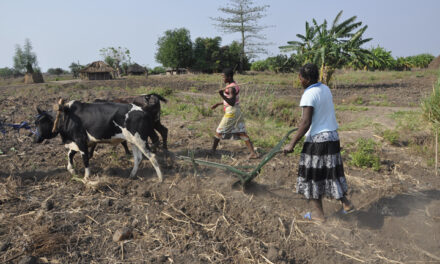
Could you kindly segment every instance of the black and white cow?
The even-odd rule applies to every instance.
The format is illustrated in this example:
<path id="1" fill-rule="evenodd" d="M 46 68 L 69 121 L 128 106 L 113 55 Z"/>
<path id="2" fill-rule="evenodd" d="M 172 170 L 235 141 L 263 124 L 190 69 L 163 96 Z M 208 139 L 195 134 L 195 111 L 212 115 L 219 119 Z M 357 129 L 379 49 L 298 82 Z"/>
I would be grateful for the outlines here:
<path id="1" fill-rule="evenodd" d="M 96 99 L 94 102 L 104 103 L 109 102 L 123 103 L 134 104 L 142 108 L 146 112 L 153 118 L 153 126 L 154 130 L 159 132 L 162 138 L 162 147 L 167 150 L 168 129 L 162 124 L 160 119 L 161 109 L 161 101 L 166 103 L 167 99 L 158 94 L 154 93 L 133 97 L 121 98 L 110 100 Z M 95 148 L 97 144 L 92 144 L 90 151 L 90 156 L 92 156 Z M 126 143 L 122 142 L 124 148 L 126 153 L 129 153 Z M 152 142 L 155 149 L 157 147 L 159 142 Z"/>
<path id="2" fill-rule="evenodd" d="M 67 168 L 70 173 L 74 174 L 73 163 L 73 158 L 77 151 L 81 153 L 85 169 L 84 179 L 87 180 L 90 174 L 89 165 L 89 155 L 88 146 L 98 143 L 106 143 L 115 144 L 125 141 L 131 143 L 134 160 L 134 166 L 129 176 L 133 178 L 136 174 L 143 154 L 149 159 L 156 171 L 159 180 L 162 181 L 162 173 L 154 154 L 150 152 L 147 139 L 151 136 L 153 143 L 159 140 L 153 129 L 153 118 L 139 107 L 133 104 L 105 103 L 84 103 L 77 101 L 71 101 L 66 104 L 60 101 L 58 105 L 58 116 L 56 117 L 37 108 L 39 116 L 35 122 L 36 127 L 35 142 L 39 143 L 46 139 L 53 138 L 60 134 L 63 142 L 68 150 L 68 164 Z M 59 123 L 57 119 L 59 116 Z"/>

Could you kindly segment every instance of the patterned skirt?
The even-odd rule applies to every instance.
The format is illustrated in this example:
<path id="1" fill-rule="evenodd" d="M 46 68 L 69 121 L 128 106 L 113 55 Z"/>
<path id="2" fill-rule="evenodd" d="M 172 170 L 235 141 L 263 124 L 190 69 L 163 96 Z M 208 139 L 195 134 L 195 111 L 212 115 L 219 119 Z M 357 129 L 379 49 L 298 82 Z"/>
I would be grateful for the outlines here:
<path id="1" fill-rule="evenodd" d="M 225 108 L 225 113 L 216 131 L 221 135 L 221 139 L 232 139 L 236 140 L 240 139 L 239 133 L 246 133 L 244 119 L 241 112 L 240 105 L 234 106 L 229 106 Z"/>
<path id="2" fill-rule="evenodd" d="M 298 193 L 302 194 L 308 199 L 318 199 L 322 196 L 326 196 L 330 198 L 339 199 L 343 197 L 347 191 L 347 187 L 340 150 L 340 143 L 337 130 L 336 131 L 322 132 L 313 136 L 307 136 L 305 140 L 300 159 L 298 173 L 297 184 L 296 188 Z"/>

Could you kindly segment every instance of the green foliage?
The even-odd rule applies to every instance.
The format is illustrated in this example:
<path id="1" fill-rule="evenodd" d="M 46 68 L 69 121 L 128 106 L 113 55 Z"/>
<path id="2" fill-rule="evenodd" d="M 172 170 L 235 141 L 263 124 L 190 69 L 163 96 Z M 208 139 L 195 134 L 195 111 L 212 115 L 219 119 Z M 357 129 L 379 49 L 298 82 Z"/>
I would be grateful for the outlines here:
<path id="1" fill-rule="evenodd" d="M 80 65 L 79 61 L 78 63 L 72 62 L 70 66 L 69 67 L 74 78 L 75 78 L 79 77 L 79 71 L 85 66 L 81 65 Z"/>
<path id="2" fill-rule="evenodd" d="M 424 127 L 422 123 L 423 121 L 422 113 L 418 111 L 395 111 L 391 116 L 391 118 L 397 121 L 397 128 L 405 132 L 415 132 L 420 131 Z"/>
<path id="3" fill-rule="evenodd" d="M 13 58 L 15 71 L 22 73 L 28 72 L 33 74 L 34 70 L 38 70 L 37 58 L 36 54 L 32 51 L 33 48 L 31 43 L 29 39 L 25 39 L 25 44 L 24 42 L 23 48 L 19 45 L 17 44 L 15 48 L 15 54 Z"/>
<path id="4" fill-rule="evenodd" d="M 438 129 L 440 126 L 440 71 L 438 77 L 438 78 L 436 83 L 430 96 L 429 96 L 422 101 L 423 116 L 435 127 Z"/>
<path id="5" fill-rule="evenodd" d="M 371 40 L 371 38 L 363 39 L 362 37 L 368 26 L 364 26 L 355 32 L 353 31 L 362 25 L 362 22 L 355 22 L 356 16 L 351 17 L 340 23 L 338 23 L 343 11 L 340 11 L 333 21 L 330 29 L 326 20 L 320 25 L 313 18 L 311 27 L 308 21 L 305 23 L 305 35 L 297 34 L 299 41 L 287 41 L 288 45 L 280 47 L 281 50 L 286 52 L 291 51 L 304 58 L 304 62 L 312 62 L 318 65 L 321 69 L 320 80 L 325 83 L 329 83 L 333 74 L 335 69 L 341 68 L 347 65 L 351 61 L 355 60 L 364 63 L 371 55 L 371 51 L 362 48 L 362 45 Z"/>
<path id="6" fill-rule="evenodd" d="M 164 67 L 160 66 L 158 66 L 154 67 L 155 68 L 149 70 L 148 74 L 162 74 L 166 73 L 166 69 Z"/>
<path id="7" fill-rule="evenodd" d="M 259 6 L 255 6 L 255 3 L 251 0 L 230 0 L 227 7 L 219 8 L 219 11 L 223 12 L 227 16 L 216 17 L 211 19 L 217 22 L 216 26 L 225 33 L 233 33 L 231 34 L 240 33 L 241 39 L 239 46 L 240 47 L 239 58 L 239 65 L 238 69 L 241 73 L 246 67 L 246 60 L 249 58 L 254 58 L 256 54 L 266 53 L 265 43 L 261 43 L 261 40 L 266 38 L 259 33 L 267 27 L 258 25 L 258 21 L 265 16 L 265 12 L 269 6 L 267 5 Z"/>
<path id="8" fill-rule="evenodd" d="M 164 97 L 167 97 L 173 94 L 174 93 L 173 89 L 172 89 L 168 87 L 157 87 L 147 92 L 151 93 L 155 93 L 160 95 Z"/>
<path id="9" fill-rule="evenodd" d="M 195 40 L 193 52 L 194 56 L 194 60 L 192 65 L 192 69 L 206 73 L 212 73 L 218 71 L 221 58 L 220 45 L 221 39 L 220 37 L 210 38 L 200 38 L 200 37 Z"/>
<path id="10" fill-rule="evenodd" d="M 433 55 L 429 54 L 418 54 L 420 55 L 406 57 L 406 59 L 413 67 L 420 68 L 427 68 L 431 61 L 435 58 Z"/>
<path id="11" fill-rule="evenodd" d="M 47 71 L 47 73 L 54 75 L 59 75 L 68 73 L 68 71 L 66 71 L 61 68 L 49 68 Z"/>
<path id="12" fill-rule="evenodd" d="M 121 64 L 126 63 L 130 64 L 131 63 L 131 59 L 130 52 L 127 48 L 120 47 L 114 48 L 116 47 L 109 47 L 107 48 L 103 48 L 99 50 L 101 56 L 107 64 L 108 64 L 112 67 L 116 68 L 120 67 Z"/>
<path id="13" fill-rule="evenodd" d="M 222 46 L 220 50 L 221 54 L 220 65 L 220 69 L 229 68 L 236 70 L 240 68 L 240 63 L 243 70 L 247 70 L 250 69 L 250 65 L 249 60 L 247 56 L 241 56 L 241 46 L 237 41 L 233 41 L 230 45 L 224 46 Z M 239 60 L 243 60 L 242 62 Z"/>
<path id="14" fill-rule="evenodd" d="M 0 77 L 3 78 L 9 78 L 13 77 L 19 72 L 16 72 L 13 68 L 3 67 L 5 68 L 0 68 Z"/>
<path id="15" fill-rule="evenodd" d="M 164 34 L 164 36 L 160 37 L 157 42 L 158 49 L 155 56 L 156 60 L 166 67 L 177 68 L 187 68 L 191 66 L 192 58 L 192 44 L 190 36 L 190 32 L 184 28 L 172 30 L 167 30 Z"/>
<path id="16" fill-rule="evenodd" d="M 268 60 L 261 60 L 253 62 L 252 62 L 250 70 L 251 69 L 253 71 L 265 71 L 269 69 L 269 67 L 267 61 Z"/>
<path id="17" fill-rule="evenodd" d="M 399 132 L 395 130 L 394 130 L 387 129 L 382 132 L 382 137 L 388 142 L 393 145 L 397 144 L 398 140 L 399 142 L 400 135 L 399 137 Z"/>
<path id="18" fill-rule="evenodd" d="M 372 168 L 377 171 L 380 169 L 380 159 L 377 153 L 377 148 L 378 148 L 377 144 L 374 140 L 370 139 L 361 138 L 357 140 L 355 145 L 356 151 L 349 154 L 350 160 L 350 164 L 362 168 Z"/>

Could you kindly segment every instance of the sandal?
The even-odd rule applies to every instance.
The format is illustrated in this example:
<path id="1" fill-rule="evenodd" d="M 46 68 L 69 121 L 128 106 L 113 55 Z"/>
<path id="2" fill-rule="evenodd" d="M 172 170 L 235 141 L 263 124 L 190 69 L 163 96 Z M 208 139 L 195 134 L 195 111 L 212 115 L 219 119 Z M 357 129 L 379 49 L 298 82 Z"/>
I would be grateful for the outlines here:
<path id="1" fill-rule="evenodd" d="M 355 208 L 352 204 L 351 207 L 347 210 L 346 211 L 343 207 L 341 210 L 342 214 L 346 215 L 347 214 L 351 213 L 355 211 Z"/>
<path id="2" fill-rule="evenodd" d="M 325 221 L 325 217 L 324 219 L 312 218 L 312 213 L 310 212 L 306 212 L 308 213 L 305 213 L 303 217 L 308 220 L 320 223 L 324 223 Z"/>

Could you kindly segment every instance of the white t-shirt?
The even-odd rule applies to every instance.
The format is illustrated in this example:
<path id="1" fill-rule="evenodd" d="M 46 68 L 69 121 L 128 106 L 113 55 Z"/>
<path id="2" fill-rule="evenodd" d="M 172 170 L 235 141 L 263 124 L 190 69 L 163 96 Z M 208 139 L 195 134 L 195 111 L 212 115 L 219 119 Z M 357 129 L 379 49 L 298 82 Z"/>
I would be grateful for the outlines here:
<path id="1" fill-rule="evenodd" d="M 301 98 L 300 105 L 301 107 L 310 106 L 314 108 L 311 125 L 309 129 L 306 134 L 306 136 L 313 136 L 319 133 L 327 131 L 334 131 L 338 129 L 338 125 L 336 120 L 332 96 L 331 92 L 328 86 L 327 86 L 319 82 L 306 88 Z"/>

